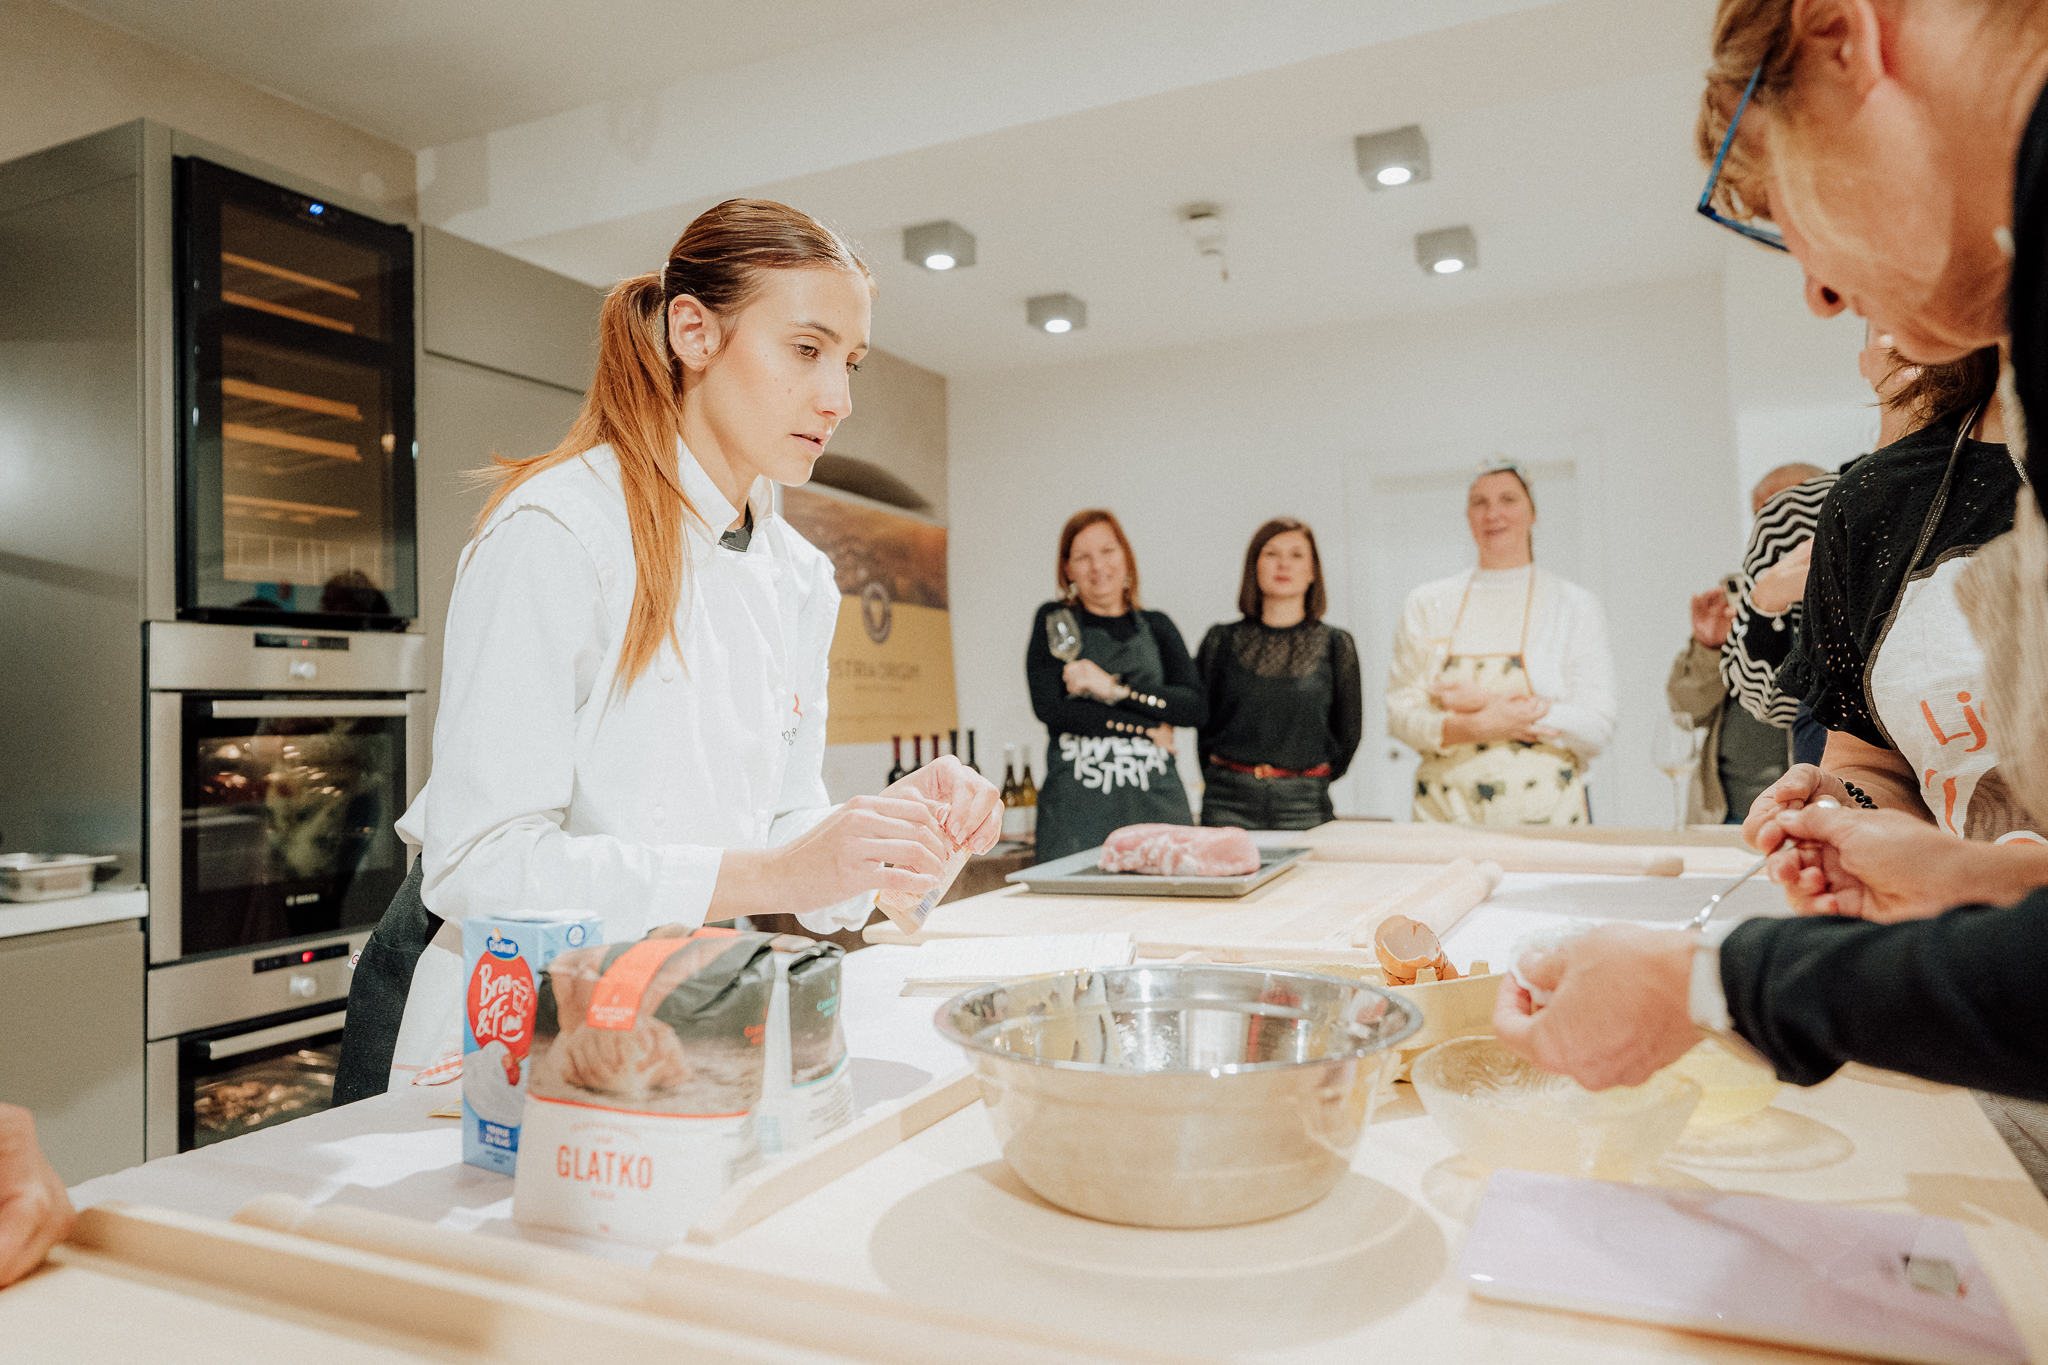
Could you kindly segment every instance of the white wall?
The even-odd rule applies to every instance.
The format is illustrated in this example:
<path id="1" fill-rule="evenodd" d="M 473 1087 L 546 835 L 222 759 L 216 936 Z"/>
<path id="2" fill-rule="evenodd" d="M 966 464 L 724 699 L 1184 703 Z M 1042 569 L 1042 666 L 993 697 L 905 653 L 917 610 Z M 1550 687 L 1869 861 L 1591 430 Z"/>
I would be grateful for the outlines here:
<path id="1" fill-rule="evenodd" d="M 1737 486 L 1743 498 L 1765 472 L 1784 463 L 1808 462 L 1830 469 L 1872 448 L 1879 424 L 1873 395 L 1858 373 L 1856 358 L 1865 338 L 1863 321 L 1846 313 L 1826 322 L 1816 318 L 1804 307 L 1801 272 L 1790 257 L 1731 238 L 1723 276 L 1724 318 L 1729 360 L 1728 383 L 1737 454 Z"/>
<path id="2" fill-rule="evenodd" d="M 1209 623 L 1229 617 L 1248 533 L 1267 516 L 1290 512 L 1319 527 L 1335 623 L 1357 629 L 1371 606 L 1354 600 L 1344 532 L 1347 466 L 1409 471 L 1436 458 L 1467 468 L 1501 448 L 1578 451 L 1582 523 L 1592 526 L 1580 578 L 1606 602 L 1617 659 L 1623 726 L 1594 780 L 1597 821 L 1656 824 L 1671 807 L 1668 782 L 1649 761 L 1649 726 L 1664 714 L 1663 679 L 1687 632 L 1687 596 L 1729 568 L 1740 538 L 1720 275 L 1515 304 L 1065 365 L 954 378 L 950 387 L 951 591 L 962 722 L 980 729 L 986 766 L 1003 741 L 1030 741 L 1042 772 L 1045 734 L 1030 713 L 1021 662 L 1034 606 L 1051 595 L 1057 530 L 1072 510 L 1095 503 L 1115 508 L 1134 540 L 1148 605 L 1167 611 L 1194 647 Z M 1377 679 L 1369 677 L 1366 746 L 1385 743 Z M 1462 501 L 1453 490 L 1442 510 L 1443 536 L 1463 541 Z"/>

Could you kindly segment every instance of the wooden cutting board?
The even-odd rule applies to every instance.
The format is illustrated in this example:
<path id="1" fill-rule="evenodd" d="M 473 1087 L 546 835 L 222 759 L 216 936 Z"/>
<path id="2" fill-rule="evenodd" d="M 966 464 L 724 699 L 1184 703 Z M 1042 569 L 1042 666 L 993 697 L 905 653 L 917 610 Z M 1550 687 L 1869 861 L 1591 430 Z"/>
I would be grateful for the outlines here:
<path id="1" fill-rule="evenodd" d="M 1289 837 L 1289 841 L 1311 847 L 1321 859 L 1353 858 L 1397 862 L 1425 861 L 1458 856 L 1498 862 L 1506 871 L 1643 875 L 1703 874 L 1733 877 L 1745 871 L 1758 855 L 1743 843 L 1739 826 L 1695 827 L 1682 832 L 1620 827 L 1477 827 L 1443 824 L 1340 820 Z"/>
<path id="2" fill-rule="evenodd" d="M 1235 900 L 1166 899 L 1147 897 L 1035 896 L 1018 887 L 936 907 L 920 934 L 908 937 L 888 921 L 870 926 L 863 935 L 872 943 L 921 943 L 935 938 L 1129 931 L 1142 957 L 1168 957 L 1199 950 L 1218 960 L 1242 960 L 1246 952 L 1270 958 L 1281 950 L 1308 960 L 1375 963 L 1371 949 L 1354 947 L 1354 930 L 1370 928 L 1444 873 L 1445 865 L 1304 861 L 1259 889 Z"/>

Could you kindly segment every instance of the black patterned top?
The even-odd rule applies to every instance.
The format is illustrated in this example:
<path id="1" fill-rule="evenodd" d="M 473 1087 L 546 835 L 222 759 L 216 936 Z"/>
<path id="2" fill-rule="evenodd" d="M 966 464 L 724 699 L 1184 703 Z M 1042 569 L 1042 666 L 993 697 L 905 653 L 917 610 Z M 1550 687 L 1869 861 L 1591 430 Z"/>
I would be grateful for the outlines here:
<path id="1" fill-rule="evenodd" d="M 1205 637 L 1195 661 L 1208 697 L 1208 719 L 1198 733 L 1198 752 L 1205 766 L 1212 753 L 1233 762 L 1302 771 L 1329 763 L 1333 780 L 1344 775 L 1362 738 L 1362 684 L 1357 649 L 1349 632 L 1316 620 L 1278 629 L 1249 618 L 1213 626 Z"/>

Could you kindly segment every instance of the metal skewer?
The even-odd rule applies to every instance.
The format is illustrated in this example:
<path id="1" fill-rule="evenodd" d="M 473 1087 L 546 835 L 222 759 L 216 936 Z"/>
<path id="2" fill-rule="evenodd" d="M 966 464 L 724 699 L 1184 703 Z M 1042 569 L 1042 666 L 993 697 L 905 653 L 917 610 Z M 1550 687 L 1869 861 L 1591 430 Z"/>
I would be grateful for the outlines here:
<path id="1" fill-rule="evenodd" d="M 1693 931 L 1703 930 L 1713 916 L 1722 900 L 1766 867 L 1772 855 L 1767 854 L 1750 867 L 1741 875 L 1710 898 L 1700 912 L 1684 926 L 1684 930 Z M 1823 796 L 1812 803 L 1816 808 L 1838 808 L 1840 804 L 1831 798 Z"/>

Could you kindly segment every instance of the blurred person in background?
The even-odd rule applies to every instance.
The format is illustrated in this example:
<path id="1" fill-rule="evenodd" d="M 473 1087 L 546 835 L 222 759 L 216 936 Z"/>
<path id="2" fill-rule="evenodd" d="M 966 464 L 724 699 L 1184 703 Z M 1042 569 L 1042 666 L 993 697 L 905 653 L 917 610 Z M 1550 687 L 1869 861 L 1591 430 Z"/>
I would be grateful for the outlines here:
<path id="1" fill-rule="evenodd" d="M 1037 801 L 1036 860 L 1041 863 L 1101 845 L 1117 828 L 1138 823 L 1195 824 L 1176 762 L 1174 728 L 1201 725 L 1205 712 L 1201 679 L 1176 627 L 1164 613 L 1141 608 L 1137 565 L 1126 534 L 1112 511 L 1096 508 L 1074 513 L 1061 532 L 1056 569 L 1059 598 L 1039 606 L 1027 644 L 1026 675 L 1034 713 L 1049 729 L 1046 776 Z M 1078 657 L 1064 662 L 1051 650 L 1046 623 L 1061 610 L 1072 614 L 1081 641 Z"/>
<path id="2" fill-rule="evenodd" d="M 1412 811 L 1417 821 L 1506 825 L 1591 823 L 1584 783 L 1588 766 L 1612 736 L 1617 707 L 1604 612 L 1591 592 L 1533 564 L 1535 504 L 1523 471 L 1510 460 L 1484 465 L 1468 487 L 1467 518 L 1478 555 L 1478 567 L 1417 588 L 1408 596 L 1395 640 L 1386 693 L 1390 734 L 1420 753 Z"/>
<path id="3" fill-rule="evenodd" d="M 1257 528 L 1247 549 L 1238 599 L 1241 620 L 1212 626 L 1196 655 L 1207 701 L 1207 718 L 1197 738 L 1205 785 L 1200 819 L 1205 826 L 1304 830 L 1335 819 L 1329 786 L 1347 771 L 1362 735 L 1362 685 L 1358 654 L 1351 633 L 1322 621 L 1328 602 L 1314 531 L 1296 518 L 1277 517 Z"/>
<path id="4" fill-rule="evenodd" d="M 13 1283 L 40 1266 L 51 1248 L 69 1235 L 75 1214 L 63 1184 L 37 1145 L 32 1114 L 22 1107 L 0 1103 L 0 1288 Z"/>
<path id="5" fill-rule="evenodd" d="M 1708 731 L 1688 799 L 1688 824 L 1741 823 L 1752 802 L 1791 766 L 1790 727 L 1756 719 L 1733 699 L 1722 673 L 1722 654 L 1737 616 L 1742 576 L 1734 576 L 1691 598 L 1692 636 L 1676 657 L 1667 681 L 1667 700 L 1673 712 L 1686 715 Z M 1809 464 L 1790 464 L 1773 469 L 1751 490 L 1752 515 L 1757 516 L 1772 498 L 1825 472 Z"/>

